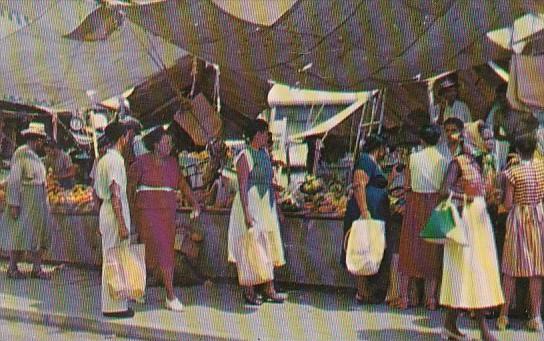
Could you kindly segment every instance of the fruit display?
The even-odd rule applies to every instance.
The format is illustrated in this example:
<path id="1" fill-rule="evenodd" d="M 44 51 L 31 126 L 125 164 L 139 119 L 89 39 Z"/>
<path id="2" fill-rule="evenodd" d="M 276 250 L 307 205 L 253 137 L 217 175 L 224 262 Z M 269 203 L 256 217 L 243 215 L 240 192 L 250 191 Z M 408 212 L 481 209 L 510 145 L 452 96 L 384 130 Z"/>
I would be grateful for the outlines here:
<path id="1" fill-rule="evenodd" d="M 305 194 L 312 195 L 321 192 L 323 189 L 323 184 L 322 180 L 313 175 L 307 175 L 305 178 L 304 182 L 302 183 L 300 187 L 300 191 Z"/>
<path id="2" fill-rule="evenodd" d="M 311 176 L 306 176 L 304 181 L 300 187 L 300 191 L 303 196 L 303 207 L 306 211 L 322 214 L 332 214 L 343 215 L 346 210 L 348 198 L 347 197 L 346 188 L 336 177 L 332 176 L 330 179 L 326 180 L 309 175 Z"/>
<path id="3" fill-rule="evenodd" d="M 62 207 L 69 210 L 86 212 L 95 210 L 95 206 L 93 194 L 93 190 L 91 187 L 79 184 L 74 186 L 71 190 L 63 189 L 53 177 L 49 176 L 47 180 L 47 190 L 49 203 L 52 208 L 57 208 Z"/>
<path id="4" fill-rule="evenodd" d="M 281 197 L 279 201 L 279 204 L 282 211 L 287 212 L 298 212 L 302 210 L 302 206 L 300 204 L 300 200 L 296 198 L 294 194 L 290 192 L 286 191 L 284 192 L 283 192 Z"/>

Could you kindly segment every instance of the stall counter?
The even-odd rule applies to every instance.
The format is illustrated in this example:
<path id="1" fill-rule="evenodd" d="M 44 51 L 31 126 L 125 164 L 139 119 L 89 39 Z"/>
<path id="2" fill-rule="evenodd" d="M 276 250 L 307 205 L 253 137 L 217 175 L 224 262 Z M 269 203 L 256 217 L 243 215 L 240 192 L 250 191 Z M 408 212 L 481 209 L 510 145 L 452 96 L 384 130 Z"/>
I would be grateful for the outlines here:
<path id="1" fill-rule="evenodd" d="M 308 215 L 301 213 L 285 213 L 285 221 L 281 228 L 281 232 L 285 251 L 286 265 L 276 270 L 276 280 L 297 284 L 349 287 L 354 287 L 354 281 L 340 264 L 340 257 L 343 235 L 342 218 L 334 215 Z M 81 213 L 74 211 L 52 209 L 51 217 L 52 245 L 46 256 L 46 260 L 98 267 L 101 263 L 101 242 L 98 227 L 98 216 L 97 212 Z M 198 262 L 202 274 L 211 278 L 236 278 L 236 269 L 234 265 L 227 262 L 227 241 L 230 209 L 205 209 L 198 219 L 193 221 L 189 219 L 190 209 L 180 209 L 177 214 L 178 224 L 189 225 L 202 234 L 204 238 Z"/>

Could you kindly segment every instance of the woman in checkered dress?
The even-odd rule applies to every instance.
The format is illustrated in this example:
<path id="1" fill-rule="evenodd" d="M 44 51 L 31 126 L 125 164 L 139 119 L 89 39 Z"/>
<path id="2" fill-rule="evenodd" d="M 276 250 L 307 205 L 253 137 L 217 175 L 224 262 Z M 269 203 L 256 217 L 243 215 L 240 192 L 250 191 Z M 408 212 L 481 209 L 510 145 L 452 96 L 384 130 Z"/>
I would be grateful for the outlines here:
<path id="1" fill-rule="evenodd" d="M 498 329 L 505 329 L 508 324 L 507 316 L 515 283 L 515 278 L 529 278 L 529 288 L 531 299 L 531 319 L 527 326 L 530 330 L 543 331 L 542 320 L 540 315 L 541 307 L 542 279 L 544 275 L 544 251 L 543 247 L 544 229 L 544 161 L 532 158 L 537 144 L 535 138 L 532 134 L 519 136 L 515 142 L 517 151 L 521 159 L 519 163 L 506 170 L 504 175 L 507 179 L 505 201 L 504 206 L 510 210 L 506 225 L 506 232 L 502 266 L 504 289 L 506 300 L 497 323 Z"/>

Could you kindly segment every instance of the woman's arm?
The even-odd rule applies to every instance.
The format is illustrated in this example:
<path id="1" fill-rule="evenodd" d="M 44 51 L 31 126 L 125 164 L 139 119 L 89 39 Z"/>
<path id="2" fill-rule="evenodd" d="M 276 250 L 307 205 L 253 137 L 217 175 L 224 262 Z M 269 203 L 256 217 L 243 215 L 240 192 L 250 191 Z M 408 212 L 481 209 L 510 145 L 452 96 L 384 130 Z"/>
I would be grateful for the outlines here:
<path id="1" fill-rule="evenodd" d="M 448 198 L 452 189 L 456 182 L 459 176 L 460 172 L 458 163 L 454 159 L 449 165 L 445 176 L 442 182 L 440 193 L 440 200 L 444 200 Z M 453 197 L 458 199 L 463 200 L 463 194 L 454 192 L 452 196 Z"/>
<path id="2" fill-rule="evenodd" d="M 128 239 L 129 235 L 128 229 L 122 212 L 123 212 L 122 202 L 120 194 L 120 186 L 114 181 L 110 184 L 111 200 L 112 206 L 114 214 L 118 222 L 119 231 L 119 236 L 121 240 Z"/>
<path id="3" fill-rule="evenodd" d="M 362 170 L 359 169 L 354 172 L 353 187 L 353 194 L 360 212 L 361 218 L 366 219 L 371 219 L 368 209 L 366 198 L 366 186 L 368 183 L 368 175 Z"/>
<path id="4" fill-rule="evenodd" d="M 18 219 L 20 211 L 20 194 L 22 171 L 22 166 L 21 161 L 18 157 L 13 157 L 11 162 L 11 166 L 9 175 L 7 179 L 6 188 L 6 203 L 9 207 L 11 215 L 13 219 Z"/>
<path id="5" fill-rule="evenodd" d="M 244 214 L 246 225 L 249 229 L 253 226 L 254 221 L 249 212 L 248 205 L 248 191 L 249 167 L 248 162 L 245 155 L 241 155 L 238 160 L 236 165 L 237 175 L 239 186 L 240 198 Z"/>
<path id="6" fill-rule="evenodd" d="M 514 193 L 514 188 L 511 182 L 507 180 L 506 181 L 505 195 L 504 202 L 504 207 L 506 210 L 510 210 L 511 209 L 513 205 Z"/>
<path id="7" fill-rule="evenodd" d="M 137 188 L 140 183 L 142 175 L 139 161 L 135 161 L 130 167 L 128 172 L 127 181 L 127 196 L 130 207 L 131 216 L 136 211 L 135 207 L 136 199 L 136 192 Z"/>
<path id="8" fill-rule="evenodd" d="M 199 211 L 200 210 L 200 206 L 198 202 L 195 197 L 194 192 L 193 192 L 184 176 L 182 176 L 180 171 L 180 174 L 178 186 L 178 187 L 184 197 L 188 199 L 191 204 L 191 205 L 195 211 Z"/>

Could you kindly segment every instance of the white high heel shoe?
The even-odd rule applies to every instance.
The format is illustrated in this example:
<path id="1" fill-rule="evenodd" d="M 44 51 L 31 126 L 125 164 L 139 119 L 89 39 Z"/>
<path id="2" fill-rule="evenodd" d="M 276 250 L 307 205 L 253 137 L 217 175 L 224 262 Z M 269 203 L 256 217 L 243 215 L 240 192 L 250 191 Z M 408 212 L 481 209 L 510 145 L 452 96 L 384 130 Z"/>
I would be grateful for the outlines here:
<path id="1" fill-rule="evenodd" d="M 167 309 L 173 311 L 177 312 L 181 312 L 184 311 L 184 307 L 182 303 L 179 301 L 177 297 L 172 300 L 171 301 L 167 299 L 166 300 L 166 304 L 165 304 Z"/>

